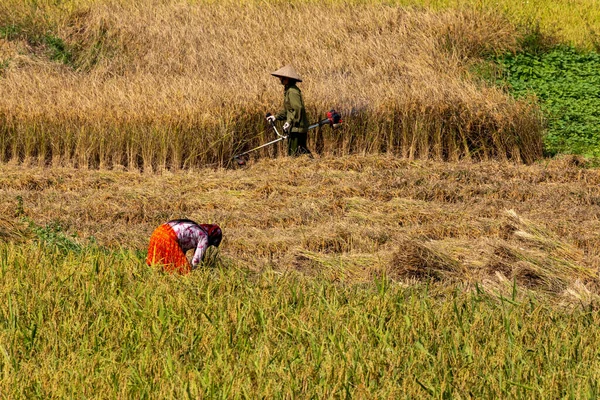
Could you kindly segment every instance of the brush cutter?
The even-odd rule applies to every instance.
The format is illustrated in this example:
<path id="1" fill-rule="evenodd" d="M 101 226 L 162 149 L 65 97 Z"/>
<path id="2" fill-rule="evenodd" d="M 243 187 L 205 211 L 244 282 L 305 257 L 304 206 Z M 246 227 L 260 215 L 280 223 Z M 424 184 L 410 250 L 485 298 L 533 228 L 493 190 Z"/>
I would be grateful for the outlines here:
<path id="1" fill-rule="evenodd" d="M 280 134 L 272 120 L 268 119 L 269 123 L 277 135 L 277 139 L 271 141 L 242 153 L 236 155 L 232 157 L 232 160 L 236 161 L 238 165 L 245 165 L 245 160 L 241 157 L 255 151 L 267 146 L 271 145 L 288 138 L 288 135 L 284 135 Z M 332 129 L 336 129 L 341 126 L 343 122 L 341 116 L 338 112 L 332 109 L 327 113 L 327 117 L 313 124 L 309 125 L 308 130 L 310 130 L 329 124 Z M 267 113 L 266 118 L 272 115 Z"/>

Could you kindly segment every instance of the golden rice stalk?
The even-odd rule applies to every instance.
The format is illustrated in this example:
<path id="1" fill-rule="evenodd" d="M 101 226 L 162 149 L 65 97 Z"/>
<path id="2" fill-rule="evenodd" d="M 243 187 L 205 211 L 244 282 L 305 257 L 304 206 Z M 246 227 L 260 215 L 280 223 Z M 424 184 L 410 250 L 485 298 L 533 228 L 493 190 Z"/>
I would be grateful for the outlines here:
<path id="1" fill-rule="evenodd" d="M 409 239 L 401 242 L 393 256 L 390 265 L 391 273 L 400 277 L 424 279 L 422 278 L 432 278 L 438 280 L 454 279 L 458 280 L 465 275 L 465 270 L 461 263 L 436 247 L 432 241 Z"/>

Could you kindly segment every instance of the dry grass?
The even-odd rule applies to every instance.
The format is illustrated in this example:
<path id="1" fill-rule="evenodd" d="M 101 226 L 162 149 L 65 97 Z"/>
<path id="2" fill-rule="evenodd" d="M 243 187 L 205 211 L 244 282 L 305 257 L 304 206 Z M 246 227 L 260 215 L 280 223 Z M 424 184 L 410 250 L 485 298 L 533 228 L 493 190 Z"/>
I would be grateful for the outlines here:
<path id="1" fill-rule="evenodd" d="M 590 49 L 595 48 L 600 49 L 600 0 L 496 0 L 492 1 L 482 0 L 396 0 L 395 3 L 409 5 L 421 5 L 438 9 L 468 7 L 505 14 L 512 20 L 523 26 L 538 29 L 547 36 L 552 36 L 556 39 L 576 46 Z"/>
<path id="2" fill-rule="evenodd" d="M 9 242 L 14 242 L 18 243 L 26 240 L 31 238 L 31 232 L 28 231 L 26 224 L 18 222 L 12 218 L 2 217 L 0 219 L 0 241 Z"/>
<path id="3" fill-rule="evenodd" d="M 443 160 L 474 159 L 507 159 L 530 162 L 541 156 L 541 121 L 535 105 L 515 101 L 501 91 L 475 79 L 468 70 L 482 55 L 516 49 L 517 33 L 515 26 L 497 13 L 464 9 L 436 12 L 376 4 L 298 3 L 221 3 L 157 1 L 146 0 L 141 2 L 71 1 L 60 7 L 44 6 L 33 14 L 25 4 L 0 11 L 0 20 L 39 31 L 47 28 L 65 40 L 72 52 L 72 63 L 76 69 L 48 60 L 48 43 L 30 44 L 17 34 L 9 41 L 2 39 L 3 59 L 8 60 L 0 84 L 1 161 L 106 168 L 118 166 L 155 170 L 194 167 L 215 163 L 226 164 L 231 155 L 266 140 L 271 134 L 265 131 L 264 114 L 280 107 L 281 85 L 268 73 L 286 63 L 293 63 L 306 79 L 301 85 L 312 121 L 316 120 L 332 107 L 347 113 L 343 131 L 321 131 L 322 154 L 389 153 L 405 157 Z"/>
<path id="4" fill-rule="evenodd" d="M 528 167 L 496 162 L 447 164 L 431 162 L 410 162 L 388 157 L 353 157 L 263 161 L 243 170 L 206 170 L 154 175 L 112 171 L 78 171 L 71 169 L 29 169 L 13 166 L 0 167 L 0 212 L 8 216 L 20 209 L 18 195 L 23 199 L 21 214 L 42 226 L 53 223 L 82 239 L 93 235 L 101 244 L 144 250 L 153 227 L 171 218 L 182 217 L 221 224 L 226 235 L 220 254 L 237 265 L 256 270 L 296 270 L 309 275 L 324 274 L 333 280 L 355 283 L 368 282 L 384 274 L 401 281 L 414 278 L 474 284 L 486 282 L 491 291 L 502 281 L 516 281 L 519 286 L 561 296 L 581 284 L 596 294 L 599 259 L 600 172 L 584 168 L 577 159 L 568 158 Z"/>

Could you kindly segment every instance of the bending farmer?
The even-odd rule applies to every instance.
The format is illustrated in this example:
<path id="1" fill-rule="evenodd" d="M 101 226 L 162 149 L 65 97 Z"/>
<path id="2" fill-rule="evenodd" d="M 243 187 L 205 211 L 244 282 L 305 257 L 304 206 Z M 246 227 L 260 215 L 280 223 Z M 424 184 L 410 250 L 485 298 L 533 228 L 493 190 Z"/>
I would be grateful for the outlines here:
<path id="1" fill-rule="evenodd" d="M 155 229 L 150 238 L 150 242 L 146 262 L 148 265 L 159 264 L 163 264 L 163 270 L 169 272 L 177 272 L 181 274 L 185 274 L 196 268 L 201 262 L 208 247 L 212 245 L 218 247 L 222 239 L 222 232 L 219 226 L 214 224 L 198 224 L 193 221 L 185 219 L 179 219 L 167 222 Z M 191 249 L 196 249 L 190 265 L 185 253 Z"/>
<path id="2" fill-rule="evenodd" d="M 275 120 L 285 121 L 283 129 L 288 135 L 288 155 L 295 156 L 305 154 L 311 154 L 307 147 L 307 135 L 309 123 L 305 109 L 301 91 L 296 85 L 297 82 L 302 82 L 301 78 L 291 65 L 287 65 L 272 73 L 271 75 L 280 78 L 281 84 L 284 85 L 284 108 L 276 116 L 270 115 L 266 119 L 274 124 Z"/>

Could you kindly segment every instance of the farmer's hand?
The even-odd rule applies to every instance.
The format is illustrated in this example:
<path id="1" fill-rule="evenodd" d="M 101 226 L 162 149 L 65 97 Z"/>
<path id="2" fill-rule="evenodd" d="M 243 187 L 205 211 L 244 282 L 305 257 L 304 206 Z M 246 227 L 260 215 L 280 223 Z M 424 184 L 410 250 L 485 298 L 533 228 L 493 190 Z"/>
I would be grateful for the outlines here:
<path id="1" fill-rule="evenodd" d="M 276 119 L 276 117 L 272 115 L 268 115 L 266 118 L 267 121 L 273 124 L 275 123 Z"/>
<path id="2" fill-rule="evenodd" d="M 283 130 L 284 132 L 288 132 L 289 128 L 290 130 L 291 124 L 289 122 L 285 122 L 285 124 L 283 126 Z"/>

